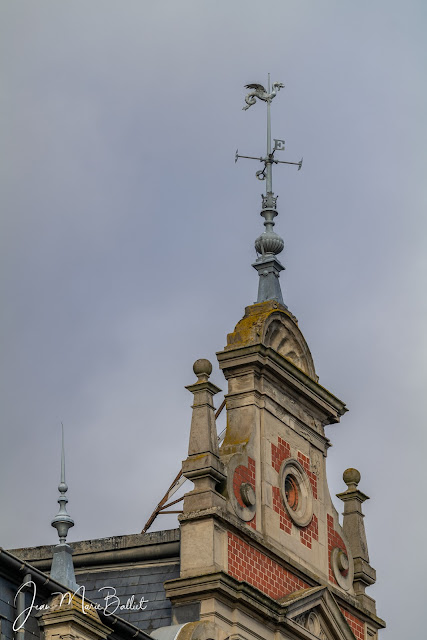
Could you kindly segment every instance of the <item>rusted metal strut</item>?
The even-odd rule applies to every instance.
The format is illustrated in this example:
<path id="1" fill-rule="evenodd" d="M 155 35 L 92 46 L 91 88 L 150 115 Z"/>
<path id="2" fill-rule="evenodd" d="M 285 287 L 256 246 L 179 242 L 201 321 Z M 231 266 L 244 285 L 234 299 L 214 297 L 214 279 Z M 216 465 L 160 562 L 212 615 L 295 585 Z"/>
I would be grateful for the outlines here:
<path id="1" fill-rule="evenodd" d="M 169 487 L 167 491 L 154 510 L 147 521 L 141 533 L 146 533 L 153 523 L 158 514 L 178 514 L 183 512 L 181 511 L 164 511 L 169 507 L 183 500 L 183 496 L 171 502 L 167 502 L 182 485 L 186 479 L 182 474 L 181 469 Z M 225 397 L 215 414 L 215 419 L 218 418 L 225 406 L 226 402 Z M 223 432 L 217 437 L 220 442 L 224 432 Z"/>

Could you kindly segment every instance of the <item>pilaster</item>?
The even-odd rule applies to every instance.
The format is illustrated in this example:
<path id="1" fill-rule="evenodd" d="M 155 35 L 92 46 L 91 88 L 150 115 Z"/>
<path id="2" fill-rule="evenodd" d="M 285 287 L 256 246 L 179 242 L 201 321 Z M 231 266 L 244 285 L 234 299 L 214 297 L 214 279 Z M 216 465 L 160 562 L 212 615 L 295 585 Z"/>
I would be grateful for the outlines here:
<path id="1" fill-rule="evenodd" d="M 369 555 L 364 523 L 364 515 L 362 512 L 362 504 L 370 498 L 360 491 L 357 487 L 360 481 L 360 474 L 358 470 L 350 468 L 344 472 L 343 478 L 348 487 L 346 491 L 336 495 L 344 502 L 343 523 L 343 529 L 349 542 L 354 561 L 354 578 L 353 585 L 356 596 L 366 608 L 375 613 L 375 601 L 365 594 L 365 588 L 376 582 L 376 573 L 369 563 Z"/>
<path id="2" fill-rule="evenodd" d="M 213 403 L 213 396 L 221 390 L 208 380 L 212 369 L 212 365 L 208 360 L 200 359 L 194 363 L 193 369 L 198 378 L 197 383 L 185 387 L 194 395 L 194 399 L 188 453 L 187 459 L 183 461 L 182 468 L 183 475 L 194 482 L 194 490 L 186 494 L 184 501 L 184 513 L 223 505 L 225 500 L 216 490 L 216 485 L 225 479 L 224 466 L 219 458 L 218 441 L 215 422 L 215 411 Z"/>

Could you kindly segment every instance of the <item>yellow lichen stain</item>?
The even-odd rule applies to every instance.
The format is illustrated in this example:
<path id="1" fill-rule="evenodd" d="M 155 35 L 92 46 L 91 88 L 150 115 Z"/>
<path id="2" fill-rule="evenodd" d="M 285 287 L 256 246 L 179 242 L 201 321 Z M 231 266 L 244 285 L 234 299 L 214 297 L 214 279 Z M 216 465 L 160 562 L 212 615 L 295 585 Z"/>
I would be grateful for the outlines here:
<path id="1" fill-rule="evenodd" d="M 245 309 L 245 316 L 238 322 L 233 333 L 228 334 L 225 351 L 260 344 L 268 345 L 268 338 L 265 329 L 266 323 L 273 314 L 285 317 L 292 323 L 295 329 L 283 327 L 283 330 L 288 332 L 290 339 L 294 338 L 296 343 L 301 348 L 301 353 L 293 354 L 290 350 L 287 354 L 272 347 L 277 354 L 294 365 L 297 369 L 317 382 L 318 378 L 316 375 L 310 351 L 300 330 L 296 318 L 286 308 L 274 301 L 261 302 L 250 306 Z"/>
<path id="2" fill-rule="evenodd" d="M 189 457 L 189 459 L 194 460 L 202 459 L 207 457 L 209 453 L 210 452 L 202 452 L 204 453 L 195 454 L 191 454 Z"/>
<path id="3" fill-rule="evenodd" d="M 246 308 L 244 317 L 237 324 L 233 333 L 228 334 L 227 339 L 227 345 L 224 349 L 229 349 L 238 346 L 246 346 L 259 343 L 261 342 L 262 328 L 269 316 L 274 313 L 280 313 L 287 316 L 296 324 L 295 318 L 285 308 L 274 301 L 266 301 L 268 302 L 256 303 Z"/>
<path id="4" fill-rule="evenodd" d="M 232 419 L 230 421 L 230 416 L 227 412 L 226 428 L 226 432 L 221 448 L 221 453 L 228 455 L 228 454 L 240 451 L 246 446 L 250 439 L 252 432 L 251 425 L 253 422 L 251 418 L 244 420 L 242 425 L 241 420 L 236 421 Z"/>

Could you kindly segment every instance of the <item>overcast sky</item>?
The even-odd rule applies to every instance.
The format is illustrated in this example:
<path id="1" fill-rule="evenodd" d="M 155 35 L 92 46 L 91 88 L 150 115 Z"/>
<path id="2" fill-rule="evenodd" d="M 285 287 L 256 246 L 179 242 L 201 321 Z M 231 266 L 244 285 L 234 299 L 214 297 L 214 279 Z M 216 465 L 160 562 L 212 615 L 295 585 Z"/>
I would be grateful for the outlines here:
<path id="1" fill-rule="evenodd" d="M 427 5 L 424 0 L 295 1 L 101 0 L 2 0 L 0 6 L 1 118 L 1 348 L 2 352 L 1 545 L 7 548 L 56 543 L 57 537 L 49 522 L 57 512 L 61 420 L 65 426 L 70 515 L 76 520 L 69 541 L 139 532 L 186 456 L 192 397 L 183 387 L 193 382 L 192 361 L 205 356 L 214 363 L 213 381 L 226 390 L 215 356 L 257 292 L 253 242 L 263 229 L 259 215 L 261 184 L 255 179 L 256 163 L 244 159 L 234 165 L 234 151 L 259 156 L 265 148 L 265 105 L 242 111 L 246 82 L 266 82 L 267 73 L 287 86 L 272 103 L 273 137 L 287 140 L 283 160 L 305 159 L 302 172 L 286 166 L 276 167 L 272 185 L 280 198 L 276 230 L 284 237 L 282 291 L 312 351 L 321 384 L 347 403 L 350 412 L 326 433 L 334 445 L 327 460 L 331 495 L 343 490 L 342 471 L 352 465 L 362 472 L 361 490 L 372 497 L 364 506 L 371 563 L 377 570 L 378 583 L 369 590 L 389 628 L 381 636 L 389 640 L 416 637 L 424 623 L 426 502 L 426 318 Z M 176 526 L 160 515 L 155 527 Z"/>

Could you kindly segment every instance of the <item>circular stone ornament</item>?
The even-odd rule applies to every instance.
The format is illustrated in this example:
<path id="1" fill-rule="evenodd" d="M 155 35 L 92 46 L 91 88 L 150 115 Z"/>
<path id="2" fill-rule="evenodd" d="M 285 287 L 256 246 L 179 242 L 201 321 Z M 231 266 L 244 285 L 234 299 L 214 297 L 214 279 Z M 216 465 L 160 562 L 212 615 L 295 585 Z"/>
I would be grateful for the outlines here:
<path id="1" fill-rule="evenodd" d="M 307 620 L 305 626 L 311 633 L 317 637 L 319 637 L 321 631 L 321 627 L 320 622 L 318 615 L 314 612 L 310 612 L 307 617 Z"/>
<path id="2" fill-rule="evenodd" d="M 255 491 L 252 485 L 248 482 L 243 482 L 240 487 L 240 493 L 243 503 L 248 507 L 254 507 L 256 502 L 256 496 Z"/>
<path id="3" fill-rule="evenodd" d="M 282 500 L 289 516 L 296 525 L 300 527 L 305 527 L 311 522 L 313 515 L 313 495 L 310 481 L 305 471 L 302 466 L 297 460 L 291 458 L 284 461 L 281 466 L 279 473 L 279 484 Z"/>
<path id="4" fill-rule="evenodd" d="M 350 590 L 353 583 L 354 571 L 353 559 L 347 555 L 346 550 L 335 547 L 332 551 L 330 561 L 333 574 L 339 586 L 346 591 Z"/>
<path id="5" fill-rule="evenodd" d="M 235 493 L 234 477 L 236 470 L 239 466 L 248 467 L 248 457 L 241 454 L 235 454 L 230 460 L 228 464 L 227 487 L 228 498 L 237 516 L 242 520 L 246 522 L 252 521 L 256 513 L 256 494 L 255 487 L 249 482 L 243 482 L 237 487 L 238 494 L 243 505 L 239 503 Z"/>

